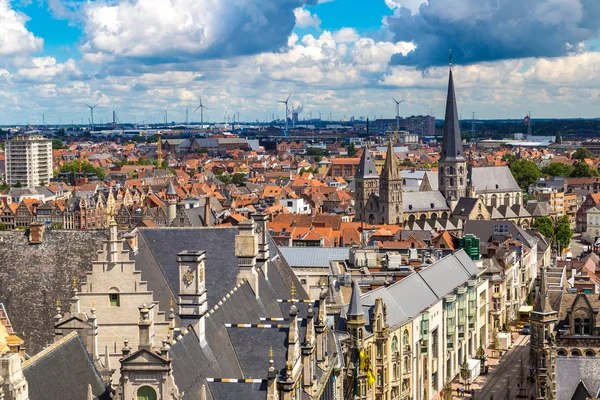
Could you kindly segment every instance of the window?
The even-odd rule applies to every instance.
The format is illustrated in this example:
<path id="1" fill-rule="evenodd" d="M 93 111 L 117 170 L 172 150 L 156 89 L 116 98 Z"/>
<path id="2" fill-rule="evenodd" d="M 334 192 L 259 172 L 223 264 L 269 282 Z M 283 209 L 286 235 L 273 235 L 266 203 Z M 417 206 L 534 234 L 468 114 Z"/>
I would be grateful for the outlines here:
<path id="1" fill-rule="evenodd" d="M 148 386 L 144 386 L 140 388 L 139 388 L 137 392 L 137 400 L 156 400 L 157 398 L 156 391 L 152 388 Z"/>
<path id="2" fill-rule="evenodd" d="M 120 297 L 118 293 L 111 293 L 110 295 L 109 293 L 109 298 L 110 306 L 113 307 L 119 307 L 120 305 Z"/>
<path id="3" fill-rule="evenodd" d="M 392 353 L 397 353 L 398 351 L 398 340 L 396 336 L 393 336 L 391 344 L 391 347 Z"/>

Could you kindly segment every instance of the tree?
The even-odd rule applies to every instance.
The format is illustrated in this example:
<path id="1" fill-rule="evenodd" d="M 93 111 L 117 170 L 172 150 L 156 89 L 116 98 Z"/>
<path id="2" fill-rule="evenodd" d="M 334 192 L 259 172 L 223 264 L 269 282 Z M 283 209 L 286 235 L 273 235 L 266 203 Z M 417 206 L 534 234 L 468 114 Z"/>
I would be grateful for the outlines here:
<path id="1" fill-rule="evenodd" d="M 519 160 L 514 162 L 510 163 L 509 167 L 515 179 L 519 185 L 523 190 L 527 190 L 530 185 L 534 184 L 541 175 L 541 173 L 534 162 L 527 160 Z"/>
<path id="2" fill-rule="evenodd" d="M 574 165 L 573 170 L 569 176 L 573 178 L 595 177 L 600 176 L 600 173 L 596 170 L 592 168 L 585 162 L 581 161 Z"/>
<path id="3" fill-rule="evenodd" d="M 560 176 L 561 177 L 570 177 L 573 172 L 573 167 L 567 164 L 554 162 L 541 169 L 542 174 L 549 176 L 556 177 Z"/>
<path id="4" fill-rule="evenodd" d="M 466 354 L 465 354 L 463 363 L 461 364 L 460 369 L 460 373 L 461 377 L 465 383 L 466 384 L 468 384 L 470 379 L 471 379 L 471 370 L 467 361 L 467 359 Z"/>
<path id="5" fill-rule="evenodd" d="M 451 384 L 451 381 L 447 381 L 444 386 L 442 390 L 442 399 L 445 400 L 452 400 L 453 398 L 453 392 Z"/>
<path id="6" fill-rule="evenodd" d="M 555 228 L 555 235 L 556 239 L 560 245 L 561 250 L 569 247 L 571 239 L 573 235 L 573 231 L 571 230 L 569 217 L 565 215 L 560 217 Z"/>
<path id="7" fill-rule="evenodd" d="M 506 154 L 502 156 L 502 160 L 508 162 L 506 163 L 510 164 L 514 162 L 518 161 L 518 159 L 515 155 L 511 154 Z"/>
<path id="8" fill-rule="evenodd" d="M 0 231 L 4 231 L 8 229 L 6 225 L 4 223 L 0 222 Z"/>
<path id="9" fill-rule="evenodd" d="M 593 159 L 594 157 L 592 153 L 586 148 L 584 147 L 580 147 L 571 155 L 571 159 L 583 160 L 587 158 Z"/>
<path id="10" fill-rule="evenodd" d="M 348 156 L 350 157 L 354 157 L 356 154 L 358 150 L 356 147 L 354 142 L 351 142 L 347 149 Z"/>
<path id="11" fill-rule="evenodd" d="M 94 174 L 101 179 L 105 178 L 106 173 L 103 169 L 99 167 L 95 167 L 86 161 L 75 160 L 65 164 L 61 167 L 60 172 L 63 173 L 75 173 L 79 172 L 80 167 L 79 165 L 81 161 L 81 172 L 88 174 Z"/>
<path id="12" fill-rule="evenodd" d="M 555 143 L 558 144 L 562 144 L 562 138 L 560 132 L 557 132 L 555 139 Z"/>
<path id="13" fill-rule="evenodd" d="M 65 149 L 69 147 L 62 141 L 63 140 L 58 139 L 53 139 L 52 142 L 52 149 L 54 150 Z"/>
<path id="14" fill-rule="evenodd" d="M 236 186 L 240 186 L 244 183 L 246 179 L 246 175 L 243 173 L 234 173 L 231 177 L 231 183 L 235 184 Z"/>
<path id="15" fill-rule="evenodd" d="M 408 159 L 404 159 L 400 164 L 402 166 L 410 167 L 414 167 L 416 165 Z"/>
<path id="16" fill-rule="evenodd" d="M 492 344 L 492 345 L 495 350 L 499 350 L 500 348 L 500 343 L 498 335 L 498 329 L 494 329 L 493 333 Z"/>
<path id="17" fill-rule="evenodd" d="M 548 238 L 551 238 L 554 234 L 553 222 L 550 218 L 546 216 L 542 216 L 535 219 L 534 224 L 533 222 L 532 228 Z"/>

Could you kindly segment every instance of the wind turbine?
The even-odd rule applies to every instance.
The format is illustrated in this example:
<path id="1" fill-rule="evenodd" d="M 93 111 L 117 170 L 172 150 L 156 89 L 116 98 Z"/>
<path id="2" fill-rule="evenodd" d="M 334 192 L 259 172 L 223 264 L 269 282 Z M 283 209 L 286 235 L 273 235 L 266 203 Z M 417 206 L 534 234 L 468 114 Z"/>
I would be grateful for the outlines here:
<path id="1" fill-rule="evenodd" d="M 93 106 L 91 106 L 87 104 L 84 104 L 90 109 L 91 113 L 91 121 L 90 119 L 91 125 L 91 129 L 93 132 L 94 128 L 94 108 L 98 107 L 97 106 L 97 104 Z"/>
<path id="2" fill-rule="evenodd" d="M 403 99 L 399 101 L 394 98 L 392 98 L 396 105 L 396 127 L 398 132 L 399 130 L 399 105 L 405 101 L 405 99 Z"/>
<path id="3" fill-rule="evenodd" d="M 221 116 L 222 119 L 224 116 L 224 121 L 226 125 L 228 122 L 228 108 L 226 105 L 224 108 L 224 111 L 222 115 Z"/>
<path id="4" fill-rule="evenodd" d="M 285 104 L 286 111 L 285 116 L 285 129 L 287 134 L 288 128 L 288 116 L 289 112 L 288 105 L 289 100 L 292 94 L 291 92 L 290 94 L 286 100 L 284 101 L 278 101 L 278 103 L 282 103 Z"/>
<path id="5" fill-rule="evenodd" d="M 199 109 L 201 112 L 201 125 L 203 125 L 203 109 L 205 109 L 209 110 L 208 108 L 203 105 L 202 100 L 200 95 L 199 97 L 199 106 L 196 108 L 194 112 L 198 111 Z"/>

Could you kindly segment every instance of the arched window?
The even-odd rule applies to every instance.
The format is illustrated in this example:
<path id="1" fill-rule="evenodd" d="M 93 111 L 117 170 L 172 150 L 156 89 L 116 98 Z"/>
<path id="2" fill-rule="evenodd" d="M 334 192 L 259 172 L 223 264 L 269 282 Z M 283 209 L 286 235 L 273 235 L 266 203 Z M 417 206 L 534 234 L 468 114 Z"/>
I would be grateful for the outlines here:
<path id="1" fill-rule="evenodd" d="M 464 169 L 461 165 L 459 168 L 459 174 L 462 175 L 464 173 Z"/>
<path id="2" fill-rule="evenodd" d="M 109 289 L 109 305 L 112 307 L 120 307 L 120 300 L 119 289 L 115 287 L 113 287 Z"/>
<path id="3" fill-rule="evenodd" d="M 449 186 L 452 187 L 454 186 L 454 178 L 450 178 L 449 181 Z"/>
<path id="4" fill-rule="evenodd" d="M 423 221 L 427 220 L 426 219 L 426 214 L 421 214 L 420 216 L 420 220 Z"/>
<path id="5" fill-rule="evenodd" d="M 402 343 L 403 347 L 407 347 L 409 343 L 409 334 L 408 330 L 404 330 L 403 336 L 402 339 Z"/>
<path id="6" fill-rule="evenodd" d="M 495 195 L 492 195 L 491 202 L 491 206 L 493 207 L 497 207 L 498 205 L 498 200 L 497 195 L 493 194 Z"/>
<path id="7" fill-rule="evenodd" d="M 567 352 L 563 349 L 561 349 L 557 351 L 557 355 L 560 356 L 567 356 Z"/>
<path id="8" fill-rule="evenodd" d="M 505 194 L 504 197 L 504 204 L 505 206 L 509 206 L 510 204 L 510 196 L 509 194 Z"/>
<path id="9" fill-rule="evenodd" d="M 442 219 L 446 219 L 448 218 L 448 214 L 447 212 L 443 212 L 441 216 Z"/>
<path id="10" fill-rule="evenodd" d="M 573 356 L 577 357 L 581 356 L 581 352 L 579 350 L 575 349 L 573 351 L 572 349 L 571 356 Z"/>
<path id="11" fill-rule="evenodd" d="M 405 373 L 409 373 L 410 371 L 410 358 L 407 356 L 405 356 L 403 360 L 403 369 Z"/>
<path id="12" fill-rule="evenodd" d="M 455 174 L 455 170 L 454 167 L 449 167 L 448 170 L 449 168 L 449 173 L 450 175 L 454 175 Z"/>
<path id="13" fill-rule="evenodd" d="M 592 350 L 586 350 L 585 355 L 587 357 L 593 357 L 595 356 L 595 352 Z"/>
<path id="14" fill-rule="evenodd" d="M 140 388 L 139 388 L 137 392 L 137 400 L 157 400 L 157 396 L 156 391 L 152 388 L 148 386 L 144 386 Z"/>
<path id="15" fill-rule="evenodd" d="M 437 213 L 432 213 L 430 219 L 435 220 L 437 219 Z"/>

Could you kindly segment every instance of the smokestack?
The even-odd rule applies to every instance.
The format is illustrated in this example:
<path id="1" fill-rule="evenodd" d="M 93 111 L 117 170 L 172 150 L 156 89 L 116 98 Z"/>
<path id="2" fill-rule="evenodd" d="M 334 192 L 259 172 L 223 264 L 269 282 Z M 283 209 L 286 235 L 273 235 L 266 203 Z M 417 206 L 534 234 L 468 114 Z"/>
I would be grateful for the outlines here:
<path id="1" fill-rule="evenodd" d="M 113 124 L 116 124 L 117 119 L 116 115 L 116 111 L 113 111 Z"/>

